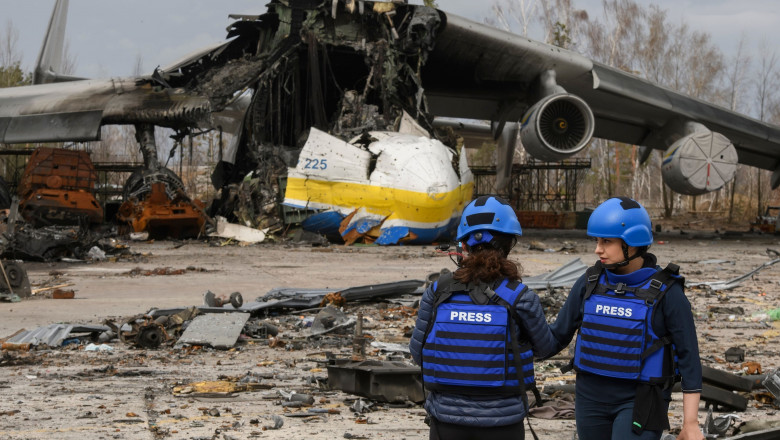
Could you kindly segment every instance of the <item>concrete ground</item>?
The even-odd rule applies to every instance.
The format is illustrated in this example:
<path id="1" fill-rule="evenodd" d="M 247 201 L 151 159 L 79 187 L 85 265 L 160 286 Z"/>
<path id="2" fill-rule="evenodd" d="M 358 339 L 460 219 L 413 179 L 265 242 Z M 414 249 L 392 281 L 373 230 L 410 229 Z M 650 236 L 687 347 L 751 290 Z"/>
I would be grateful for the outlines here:
<path id="1" fill-rule="evenodd" d="M 111 352 L 86 352 L 84 344 L 26 352 L 4 351 L 0 360 L 0 384 L 6 397 L 0 405 L 0 438 L 19 439 L 55 438 L 60 439 L 170 439 L 319 438 L 409 439 L 428 438 L 421 406 L 374 404 L 371 411 L 358 412 L 352 407 L 358 397 L 321 386 L 327 377 L 325 351 L 349 358 L 352 345 L 333 336 L 314 343 L 305 341 L 297 323 L 313 312 L 302 312 L 269 317 L 280 329 L 279 339 L 287 345 L 271 348 L 266 340 L 241 343 L 231 350 L 161 348 L 152 350 L 135 349 L 114 339 Z M 342 288 L 425 277 L 453 264 L 431 246 L 340 246 L 318 247 L 272 243 L 249 246 L 196 242 L 179 243 L 159 241 L 127 243 L 135 257 L 95 263 L 26 263 L 33 290 L 61 284 L 75 291 L 75 299 L 52 299 L 46 290 L 18 303 L 0 303 L 0 340 L 20 330 L 57 323 L 100 323 L 107 319 L 119 320 L 154 309 L 201 305 L 207 289 L 221 296 L 239 290 L 247 302 L 277 287 Z M 780 264 L 763 269 L 731 290 L 715 292 L 695 287 L 687 291 L 697 317 L 697 327 L 703 364 L 740 374 L 743 365 L 724 362 L 725 350 L 734 345 L 746 349 L 746 361 L 757 362 L 765 372 L 780 366 L 780 326 L 761 314 L 780 307 Z M 780 250 L 780 242 L 773 236 L 747 235 L 725 239 L 712 233 L 662 234 L 653 248 L 662 265 L 671 260 L 680 264 L 688 281 L 726 280 L 745 273 L 777 257 L 767 255 L 766 249 Z M 528 230 L 513 254 L 529 276 L 548 272 L 577 257 L 589 264 L 594 261 L 590 241 L 582 237 L 582 231 L 552 231 Z M 366 317 L 366 331 L 378 342 L 407 343 L 405 334 L 414 323 L 413 311 L 382 303 L 346 306 L 350 315 L 360 309 Z M 259 389 L 226 394 L 180 394 L 175 387 L 246 376 L 261 378 Z M 573 439 L 574 420 L 530 419 L 540 439 Z M 745 421 L 777 418 L 776 409 L 753 392 L 747 412 L 737 414 Z M 573 383 L 549 362 L 536 365 L 540 384 Z M 294 390 L 314 397 L 312 407 L 294 408 L 283 405 L 284 395 Z M 673 430 L 681 424 L 681 399 L 677 394 L 670 410 Z M 143 274 L 159 268 L 186 269 L 179 275 Z M 379 358 L 384 354 L 371 350 L 368 357 Z M 699 420 L 703 423 L 706 412 L 702 403 Z"/>

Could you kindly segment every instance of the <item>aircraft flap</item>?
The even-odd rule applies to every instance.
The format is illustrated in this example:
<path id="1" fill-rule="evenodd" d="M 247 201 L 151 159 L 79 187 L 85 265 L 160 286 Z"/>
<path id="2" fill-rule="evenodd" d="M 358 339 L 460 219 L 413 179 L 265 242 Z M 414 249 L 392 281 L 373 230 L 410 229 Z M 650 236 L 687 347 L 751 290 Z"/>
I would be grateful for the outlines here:
<path id="1" fill-rule="evenodd" d="M 100 130 L 103 110 L 92 110 L 78 112 L 54 113 L 0 118 L 0 142 L 7 143 L 80 141 L 94 141 L 100 139 Z"/>

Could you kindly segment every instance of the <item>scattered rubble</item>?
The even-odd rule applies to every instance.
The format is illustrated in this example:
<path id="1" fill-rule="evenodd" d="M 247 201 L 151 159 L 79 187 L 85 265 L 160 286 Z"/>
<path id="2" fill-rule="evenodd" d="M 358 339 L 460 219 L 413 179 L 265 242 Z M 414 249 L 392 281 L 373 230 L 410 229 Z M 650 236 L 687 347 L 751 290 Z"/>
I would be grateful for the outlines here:
<path id="1" fill-rule="evenodd" d="M 10 438 L 24 438 L 39 405 L 65 407 L 68 398 L 91 396 L 69 417 L 80 423 L 90 421 L 98 432 L 137 438 L 152 433 L 157 438 L 211 438 L 217 429 L 221 438 L 251 438 L 271 429 L 288 438 L 297 438 L 312 429 L 328 438 L 377 438 L 378 429 L 391 439 L 425 437 L 419 367 L 410 363 L 407 346 L 420 296 L 430 279 L 380 282 L 343 288 L 317 287 L 296 274 L 300 267 L 312 267 L 303 258 L 329 258 L 342 262 L 357 258 L 372 259 L 374 266 L 404 264 L 422 274 L 451 263 L 430 248 L 360 249 L 322 253 L 262 244 L 249 259 L 238 252 L 234 258 L 250 260 L 251 272 L 268 271 L 275 264 L 274 280 L 286 278 L 310 287 L 276 287 L 252 296 L 254 301 L 243 301 L 249 290 L 235 291 L 229 284 L 215 283 L 191 294 L 179 307 L 157 308 L 152 301 L 146 313 L 104 319 L 100 324 L 56 324 L 19 332 L 4 339 L 0 365 L 16 376 L 0 385 L 25 402 L 16 413 L 0 416 L 0 425 L 13 423 L 21 428 L 0 427 L 0 432 L 13 432 Z M 733 289 L 716 291 L 702 286 L 690 286 L 688 294 L 696 315 L 705 374 L 701 426 L 717 438 L 774 438 L 780 426 L 771 424 L 778 407 L 780 353 L 772 348 L 780 338 L 780 322 L 773 319 L 776 302 L 772 289 L 780 278 L 768 265 L 762 272 L 754 272 Z M 574 375 L 559 372 L 570 356 L 566 350 L 554 358 L 536 365 L 543 406 L 531 410 L 533 428 L 544 438 L 570 439 L 573 425 Z M 542 253 L 549 262 L 542 266 L 518 254 L 528 275 L 523 279 L 539 293 L 549 320 L 553 319 L 574 281 L 592 256 L 566 252 Z M 135 270 L 136 277 L 126 277 L 132 269 L 112 269 L 113 280 L 178 285 L 188 278 L 202 276 L 205 281 L 221 275 L 217 265 L 180 260 L 181 273 L 171 277 L 145 275 L 172 275 L 180 269 L 170 269 L 149 255 L 154 270 Z M 80 292 L 79 279 L 61 277 L 72 267 L 60 262 L 60 269 L 45 268 L 40 275 L 50 287 L 72 284 Z M 759 264 L 767 258 L 757 252 L 726 266 L 727 277 Z M 356 269 L 328 262 L 323 267 L 346 275 L 322 286 L 338 284 L 355 276 Z M 681 394 L 674 392 L 672 428 L 680 427 Z M 174 246 L 150 243 L 143 245 L 181 257 L 183 251 Z M 299 265 L 276 261 L 286 252 L 298 252 Z M 702 258 L 687 264 L 695 271 L 718 264 Z M 218 247 L 194 244 L 185 253 L 217 252 Z M 46 402 L 24 397 L 33 391 L 46 393 Z M 49 426 L 61 416 L 52 413 L 52 422 L 36 421 L 37 426 Z M 110 267 L 119 263 L 106 260 L 97 264 Z M 62 433 L 62 438 L 76 438 L 74 431 Z"/>

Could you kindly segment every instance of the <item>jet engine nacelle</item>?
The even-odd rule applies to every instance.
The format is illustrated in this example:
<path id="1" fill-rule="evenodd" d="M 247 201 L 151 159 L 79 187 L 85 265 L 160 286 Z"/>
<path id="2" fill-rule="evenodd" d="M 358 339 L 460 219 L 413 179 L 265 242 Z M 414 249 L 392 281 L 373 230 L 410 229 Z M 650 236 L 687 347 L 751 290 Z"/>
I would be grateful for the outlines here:
<path id="1" fill-rule="evenodd" d="M 676 192 L 687 195 L 698 195 L 717 190 L 727 183 L 734 177 L 738 160 L 736 149 L 729 139 L 721 134 L 707 130 L 694 132 L 679 139 L 670 146 L 663 155 L 662 174 L 665 183 Z"/>
<path id="2" fill-rule="evenodd" d="M 592 111 L 585 101 L 574 95 L 562 93 L 547 96 L 529 109 L 521 122 L 522 127 L 520 137 L 523 145 L 527 152 L 536 159 L 544 161 L 559 161 L 569 157 L 581 151 L 589 143 L 594 131 L 594 117 Z"/>

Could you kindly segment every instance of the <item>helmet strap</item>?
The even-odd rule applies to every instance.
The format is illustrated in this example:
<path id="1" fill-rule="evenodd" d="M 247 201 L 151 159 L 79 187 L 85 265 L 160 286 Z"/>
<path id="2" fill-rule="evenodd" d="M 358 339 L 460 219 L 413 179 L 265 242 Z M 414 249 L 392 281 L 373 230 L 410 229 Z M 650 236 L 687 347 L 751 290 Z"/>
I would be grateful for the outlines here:
<path id="1" fill-rule="evenodd" d="M 622 244 L 622 248 L 624 256 L 624 260 L 618 263 L 608 264 L 603 265 L 605 269 L 609 270 L 613 270 L 628 265 L 630 261 L 643 256 L 647 252 L 647 247 L 640 247 L 637 253 L 629 257 L 628 252 L 629 247 L 624 241 Z"/>

